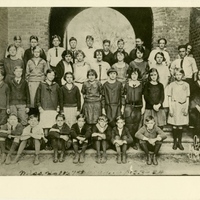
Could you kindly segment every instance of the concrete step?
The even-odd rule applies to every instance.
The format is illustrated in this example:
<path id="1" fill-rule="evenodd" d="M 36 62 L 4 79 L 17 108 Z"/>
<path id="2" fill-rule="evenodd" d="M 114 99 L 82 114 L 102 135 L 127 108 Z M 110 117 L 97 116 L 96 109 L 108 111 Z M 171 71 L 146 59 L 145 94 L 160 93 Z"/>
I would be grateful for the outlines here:
<path id="1" fill-rule="evenodd" d="M 182 143 L 192 143 L 193 141 L 193 137 L 191 132 L 183 132 L 182 139 Z M 167 138 L 162 142 L 167 143 L 173 143 L 173 137 L 172 132 L 165 132 L 165 133 L 167 136 Z"/>
<path id="2" fill-rule="evenodd" d="M 172 149 L 172 145 L 174 144 L 167 142 L 169 143 L 163 143 L 159 153 L 164 155 L 167 154 L 165 155 L 171 154 L 169 155 L 184 154 L 188 154 L 189 152 L 191 143 L 188 142 L 184 143 L 183 142 L 184 150 L 185 151 L 178 150 L 180 149 L 174 150 Z M 140 149 L 136 150 L 131 147 L 127 150 L 127 154 L 144 154 L 144 152 Z M 40 150 L 41 154 L 53 154 L 53 150 Z M 86 152 L 87 155 L 94 154 L 96 154 L 96 151 L 93 149 L 87 149 Z M 36 152 L 33 150 L 24 150 L 24 152 L 23 153 L 28 155 L 33 154 Z M 107 152 L 108 155 L 116 154 L 116 151 L 112 150 L 113 149 L 108 149 Z M 66 151 L 67 154 L 74 154 L 74 151 L 71 149 Z"/>

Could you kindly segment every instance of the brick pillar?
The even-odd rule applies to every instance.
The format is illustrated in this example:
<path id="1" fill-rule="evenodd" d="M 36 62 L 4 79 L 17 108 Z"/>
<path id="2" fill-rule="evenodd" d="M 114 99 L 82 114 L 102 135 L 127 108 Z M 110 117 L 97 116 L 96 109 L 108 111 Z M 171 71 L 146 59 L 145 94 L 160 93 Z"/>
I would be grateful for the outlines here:
<path id="1" fill-rule="evenodd" d="M 4 57 L 6 48 L 7 48 L 8 32 L 8 9 L 6 8 L 0 8 L 0 59 L 1 61 Z"/>

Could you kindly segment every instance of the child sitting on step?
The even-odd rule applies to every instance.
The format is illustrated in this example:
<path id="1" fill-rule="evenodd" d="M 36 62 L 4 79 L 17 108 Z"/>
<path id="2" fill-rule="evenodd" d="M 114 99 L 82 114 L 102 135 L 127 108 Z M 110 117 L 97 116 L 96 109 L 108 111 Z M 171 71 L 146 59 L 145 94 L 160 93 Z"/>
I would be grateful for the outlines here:
<path id="1" fill-rule="evenodd" d="M 2 154 L 1 163 L 2 165 L 5 161 L 5 164 L 10 164 L 11 160 L 11 156 L 17 148 L 19 145 L 20 141 L 20 137 L 24 128 L 22 124 L 18 122 L 18 119 L 16 115 L 14 114 L 10 114 L 6 124 L 2 125 L 0 129 L 0 146 Z M 5 150 L 8 145 L 9 151 L 6 158 L 6 155 Z"/>
<path id="2" fill-rule="evenodd" d="M 157 159 L 157 155 L 159 151 L 162 144 L 162 141 L 167 138 L 167 137 L 163 131 L 155 124 L 155 120 L 154 117 L 150 116 L 149 116 L 147 117 L 146 117 L 144 126 L 142 127 L 136 132 L 135 137 L 139 139 L 140 140 L 140 144 L 147 157 L 147 164 L 150 165 L 153 163 L 154 165 L 158 165 Z M 150 155 L 149 151 L 153 152 L 153 156 L 151 159 L 151 153 Z"/>
<path id="3" fill-rule="evenodd" d="M 127 161 L 127 157 L 126 152 L 128 148 L 128 144 L 129 145 L 133 142 L 133 138 L 131 136 L 127 127 L 125 127 L 125 119 L 120 116 L 116 118 L 116 124 L 117 126 L 113 128 L 112 133 L 112 138 L 111 140 L 114 145 L 115 145 L 117 153 L 117 163 L 120 164 L 121 164 L 121 161 L 124 165 Z M 122 152 L 122 158 L 121 155 L 121 150 Z"/>
<path id="4" fill-rule="evenodd" d="M 34 142 L 35 148 L 35 154 L 34 165 L 38 165 L 40 163 L 39 160 L 40 146 L 42 142 L 42 140 L 43 138 L 46 143 L 47 141 L 48 140 L 44 137 L 44 133 L 42 128 L 38 125 L 39 121 L 38 120 L 38 116 L 33 114 L 29 116 L 29 122 L 28 120 L 29 125 L 26 127 L 25 127 L 21 136 L 21 143 L 18 150 L 17 154 L 13 162 L 13 163 L 17 163 L 18 162 L 21 155 L 24 149 L 25 148 L 28 141 L 28 140 L 32 140 Z"/>
<path id="5" fill-rule="evenodd" d="M 84 163 L 85 159 L 85 152 L 89 142 L 89 139 L 91 135 L 91 130 L 90 126 L 87 125 L 86 122 L 85 116 L 83 114 L 79 114 L 77 117 L 77 123 L 73 124 L 71 128 L 71 134 L 72 138 L 73 146 L 75 152 L 75 156 L 73 160 L 73 164 L 74 162 L 75 164 L 79 162 L 82 163 Z M 81 149 L 81 151 L 80 156 L 78 150 Z"/>
<path id="6" fill-rule="evenodd" d="M 96 162 L 98 163 L 102 163 L 102 164 L 106 162 L 107 160 L 106 150 L 109 148 L 110 144 L 111 136 L 112 132 L 112 128 L 108 125 L 108 119 L 106 115 L 101 115 L 100 117 L 99 115 L 98 121 L 96 125 L 92 127 L 92 139 L 95 150 L 96 148 L 97 154 L 97 158 Z M 102 146 L 103 154 L 102 159 L 101 156 L 100 150 Z"/>

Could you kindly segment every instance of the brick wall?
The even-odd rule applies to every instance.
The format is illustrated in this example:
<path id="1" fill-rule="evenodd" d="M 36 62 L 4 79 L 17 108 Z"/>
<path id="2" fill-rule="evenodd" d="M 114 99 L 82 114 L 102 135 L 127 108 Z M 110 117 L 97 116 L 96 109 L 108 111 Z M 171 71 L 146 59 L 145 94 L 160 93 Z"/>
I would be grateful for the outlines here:
<path id="1" fill-rule="evenodd" d="M 191 11 L 190 26 L 190 41 L 193 47 L 193 54 L 195 59 L 197 63 L 198 68 L 200 69 L 200 10 L 199 10 L 195 8 L 194 7 Z"/>
<path id="2" fill-rule="evenodd" d="M 190 25 L 190 8 L 152 8 L 153 18 L 153 30 L 152 47 L 157 47 L 157 40 L 161 37 L 165 37 L 168 41 L 167 48 L 170 54 L 171 59 L 174 60 L 178 52 L 176 47 L 181 44 L 184 44 L 189 41 L 189 30 L 192 28 L 189 26 L 195 26 L 192 24 Z M 49 35 L 49 22 L 50 8 L 8 8 L 8 43 L 12 43 L 13 37 L 15 35 L 22 35 L 23 45 L 25 49 L 29 47 L 29 39 L 30 35 L 34 34 L 39 37 L 40 46 L 46 50 L 46 52 L 49 47 L 48 37 Z"/>
<path id="3" fill-rule="evenodd" d="M 6 46 L 7 48 L 8 32 L 8 9 L 6 8 L 0 8 L 0 60 L 4 57 Z"/>
<path id="4" fill-rule="evenodd" d="M 187 43 L 189 41 L 189 37 L 190 17 L 190 8 L 152 8 L 153 12 L 154 26 L 153 31 L 152 46 L 155 47 L 157 46 L 157 40 L 161 37 L 162 37 L 166 38 L 168 42 L 167 47 L 167 49 L 170 55 L 171 59 L 173 61 L 178 53 L 177 49 L 178 45 Z"/>
<path id="5" fill-rule="evenodd" d="M 29 39 L 31 35 L 37 35 L 39 39 L 40 46 L 46 51 L 48 50 L 48 36 L 49 28 L 48 24 L 49 18 L 50 8 L 42 7 L 36 7 L 38 8 L 32 7 L 26 8 L 22 8 L 18 7 L 20 8 L 8 8 L 8 31 L 9 29 L 8 36 L 8 43 L 12 43 L 14 34 L 15 35 L 20 35 L 22 38 L 23 46 L 25 49 L 29 48 Z"/>

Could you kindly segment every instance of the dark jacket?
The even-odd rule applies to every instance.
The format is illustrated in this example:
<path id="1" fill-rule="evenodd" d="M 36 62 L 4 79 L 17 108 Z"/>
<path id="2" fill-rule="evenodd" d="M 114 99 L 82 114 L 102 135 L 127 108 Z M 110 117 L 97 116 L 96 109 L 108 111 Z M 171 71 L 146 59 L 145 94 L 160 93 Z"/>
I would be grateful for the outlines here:
<path id="1" fill-rule="evenodd" d="M 58 84 L 54 82 L 50 85 L 46 82 L 41 82 L 39 86 L 38 87 L 35 98 L 36 106 L 39 107 L 41 106 L 44 110 L 57 110 L 57 107 L 60 106 L 60 88 Z"/>
<path id="2" fill-rule="evenodd" d="M 48 137 L 52 139 L 56 138 L 60 138 L 60 135 L 66 135 L 70 136 L 70 130 L 69 126 L 65 123 L 64 123 L 61 129 L 60 129 L 59 128 L 57 124 L 55 124 L 51 127 L 55 129 L 59 129 L 61 131 L 60 132 L 56 131 L 51 131 L 50 129 Z"/>
<path id="3" fill-rule="evenodd" d="M 103 132 L 100 131 L 96 125 L 92 127 L 92 133 L 98 133 L 105 134 L 106 138 L 105 140 L 109 142 L 111 141 L 112 135 L 112 128 L 108 125 L 105 131 Z M 92 137 L 93 140 L 98 140 L 98 137 Z"/>
<path id="4" fill-rule="evenodd" d="M 71 135 L 73 139 L 75 139 L 79 136 L 81 136 L 87 139 L 89 139 L 91 135 L 91 130 L 90 126 L 89 126 L 86 124 L 85 123 L 81 130 L 80 132 L 80 130 L 77 123 L 75 124 L 73 124 L 71 128 Z"/>
<path id="5" fill-rule="evenodd" d="M 127 144 L 131 144 L 133 141 L 133 139 L 129 132 L 128 128 L 127 127 L 123 127 L 122 133 L 120 137 L 118 129 L 119 128 L 115 127 L 112 129 L 112 138 L 111 140 L 113 144 L 114 141 L 116 136 L 119 136 L 121 140 L 126 140 Z"/>
<path id="6" fill-rule="evenodd" d="M 2 125 L 0 129 L 0 133 L 0 137 L 7 138 L 8 134 L 7 133 L 3 133 L 1 130 L 2 130 L 6 131 L 11 130 L 11 132 L 11 135 L 14 136 L 20 136 L 22 133 L 24 128 L 22 124 L 20 123 L 17 124 L 15 128 L 15 129 L 12 130 L 11 129 L 11 125 L 7 123 L 7 124 Z"/>
<path id="7" fill-rule="evenodd" d="M 33 58 L 33 56 L 32 49 L 30 48 L 28 49 L 26 49 L 24 54 L 24 58 L 23 61 L 24 59 L 25 69 L 28 61 L 29 60 L 32 58 Z M 46 61 L 46 55 L 43 49 L 42 50 L 41 54 L 40 52 L 40 57 Z"/>
<path id="8" fill-rule="evenodd" d="M 59 84 L 59 86 L 63 86 L 62 85 L 61 81 L 64 75 L 65 71 L 65 67 L 62 59 L 56 66 L 56 76 L 54 80 L 55 82 Z M 70 63 L 72 70 L 73 74 L 74 73 L 73 64 L 71 61 Z"/>
<path id="9" fill-rule="evenodd" d="M 26 105 L 27 108 L 31 107 L 30 106 L 30 96 L 28 84 L 26 81 L 27 80 L 21 79 L 19 84 L 14 80 L 16 79 L 11 79 L 13 80 L 9 81 L 8 85 L 10 90 L 10 105 Z"/>

